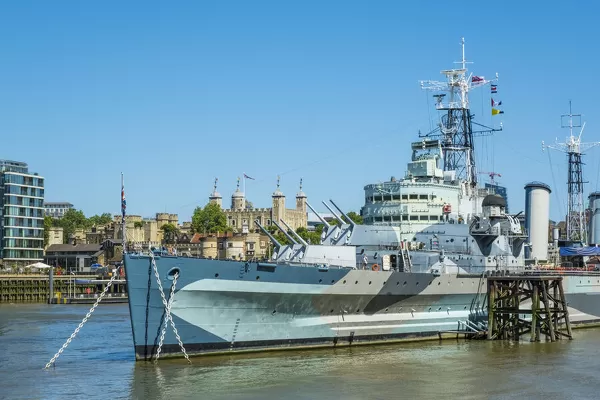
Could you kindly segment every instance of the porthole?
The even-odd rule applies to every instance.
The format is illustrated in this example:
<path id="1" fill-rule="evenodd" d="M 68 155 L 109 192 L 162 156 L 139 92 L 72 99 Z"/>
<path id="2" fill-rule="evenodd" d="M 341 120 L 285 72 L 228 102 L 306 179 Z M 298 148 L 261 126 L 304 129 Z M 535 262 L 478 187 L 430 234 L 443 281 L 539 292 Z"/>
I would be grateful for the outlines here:
<path id="1" fill-rule="evenodd" d="M 216 278 L 220 277 L 219 276 L 218 272 L 217 274 L 216 272 L 214 276 L 216 277 L 214 278 Z"/>
<path id="2" fill-rule="evenodd" d="M 256 276 L 256 280 L 259 280 L 261 278 L 258 276 Z"/>

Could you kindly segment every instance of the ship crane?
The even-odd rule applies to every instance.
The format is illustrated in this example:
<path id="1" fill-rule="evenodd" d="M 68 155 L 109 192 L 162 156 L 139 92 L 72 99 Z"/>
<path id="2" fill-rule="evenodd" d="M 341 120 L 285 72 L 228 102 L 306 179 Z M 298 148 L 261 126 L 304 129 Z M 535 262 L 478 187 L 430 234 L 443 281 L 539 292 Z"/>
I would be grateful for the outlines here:
<path id="1" fill-rule="evenodd" d="M 587 244 L 587 225 L 585 221 L 584 198 L 583 200 L 584 185 L 582 167 L 582 155 L 584 151 L 600 145 L 600 142 L 581 143 L 581 137 L 586 123 L 581 124 L 581 114 L 572 114 L 571 103 L 569 101 L 569 114 L 561 115 L 561 127 L 569 129 L 570 135 L 565 142 L 557 142 L 552 145 L 546 145 L 542 140 L 542 148 L 543 152 L 547 148 L 556 150 L 567 154 L 568 158 L 568 203 L 566 220 L 567 228 L 567 240 L 576 243 Z M 578 136 L 573 134 L 573 128 L 582 127 Z M 564 120 L 568 117 L 568 121 Z"/>
<path id="2" fill-rule="evenodd" d="M 478 174 L 484 175 L 488 175 L 490 178 L 490 182 L 493 186 L 494 185 L 496 184 L 495 179 L 495 177 L 501 177 L 501 175 L 500 173 L 492 172 L 478 172 Z"/>

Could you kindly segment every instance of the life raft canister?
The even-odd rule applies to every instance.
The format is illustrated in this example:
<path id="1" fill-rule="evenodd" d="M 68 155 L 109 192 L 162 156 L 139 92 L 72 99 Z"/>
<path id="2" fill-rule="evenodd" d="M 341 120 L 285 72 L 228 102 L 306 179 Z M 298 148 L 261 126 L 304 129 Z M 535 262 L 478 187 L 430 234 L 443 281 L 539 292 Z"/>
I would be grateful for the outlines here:
<path id="1" fill-rule="evenodd" d="M 377 264 L 373 264 L 372 267 L 372 271 L 378 271 L 380 270 L 380 266 Z"/>

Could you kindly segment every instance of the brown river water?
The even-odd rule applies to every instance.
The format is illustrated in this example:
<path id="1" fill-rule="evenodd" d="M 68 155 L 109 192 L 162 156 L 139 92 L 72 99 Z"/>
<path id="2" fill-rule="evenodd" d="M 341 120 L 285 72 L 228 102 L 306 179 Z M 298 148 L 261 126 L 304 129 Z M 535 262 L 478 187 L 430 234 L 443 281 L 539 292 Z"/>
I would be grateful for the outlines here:
<path id="1" fill-rule="evenodd" d="M 134 361 L 127 304 L 99 305 L 92 317 L 50 370 L 42 369 L 73 331 L 88 310 L 88 305 L 0 305 L 0 399 L 189 399 L 446 399 L 600 399 L 600 328 L 574 330 L 574 341 L 531 343 L 524 341 L 519 343 L 453 340 L 323 350 L 282 352 L 263 354 L 193 358 L 190 366 L 182 360 L 161 360 L 158 365 Z"/>

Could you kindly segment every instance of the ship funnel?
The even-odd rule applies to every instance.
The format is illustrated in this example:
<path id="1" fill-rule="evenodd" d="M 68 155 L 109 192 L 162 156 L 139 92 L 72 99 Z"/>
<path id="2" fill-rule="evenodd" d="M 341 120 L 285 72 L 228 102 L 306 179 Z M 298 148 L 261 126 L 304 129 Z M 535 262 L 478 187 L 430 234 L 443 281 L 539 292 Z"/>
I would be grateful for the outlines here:
<path id="1" fill-rule="evenodd" d="M 297 238 L 300 243 L 304 245 L 304 246 L 308 246 L 308 243 L 296 232 L 282 219 L 280 219 L 280 221 L 288 230 L 292 232 L 293 236 Z"/>
<path id="2" fill-rule="evenodd" d="M 332 214 L 340 224 L 341 225 L 345 224 L 345 223 L 335 212 L 325 201 L 322 201 L 322 202 Z"/>
<path id="3" fill-rule="evenodd" d="M 528 258 L 540 261 L 548 261 L 548 241 L 549 215 L 550 187 L 544 183 L 538 182 L 532 182 L 525 185 L 526 199 L 525 224 L 531 245 L 530 254 Z"/>
<path id="4" fill-rule="evenodd" d="M 307 201 L 306 204 L 310 209 L 319 219 L 324 225 L 327 228 L 331 227 L 330 226 L 328 222 L 321 216 L 320 215 Z"/>
<path id="5" fill-rule="evenodd" d="M 256 225 L 260 228 L 263 233 L 267 235 L 274 245 L 278 248 L 279 248 L 282 246 L 256 219 L 255 221 Z"/>
<path id="6" fill-rule="evenodd" d="M 356 226 L 355 222 L 351 219 L 349 218 L 347 214 L 346 214 L 330 199 L 329 201 L 341 214 L 348 222 L 348 223 L 354 227 Z"/>
<path id="7" fill-rule="evenodd" d="M 278 229 L 284 234 L 291 243 L 298 244 L 298 243 L 293 237 L 289 235 L 287 231 L 282 228 L 277 222 L 273 220 L 273 224 L 275 224 Z"/>
<path id="8" fill-rule="evenodd" d="M 593 192 L 588 196 L 589 200 L 590 217 L 589 228 L 589 245 L 596 245 L 600 244 L 600 192 Z"/>

